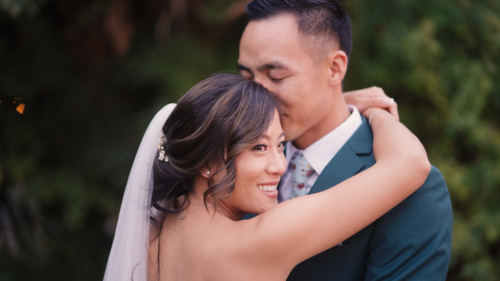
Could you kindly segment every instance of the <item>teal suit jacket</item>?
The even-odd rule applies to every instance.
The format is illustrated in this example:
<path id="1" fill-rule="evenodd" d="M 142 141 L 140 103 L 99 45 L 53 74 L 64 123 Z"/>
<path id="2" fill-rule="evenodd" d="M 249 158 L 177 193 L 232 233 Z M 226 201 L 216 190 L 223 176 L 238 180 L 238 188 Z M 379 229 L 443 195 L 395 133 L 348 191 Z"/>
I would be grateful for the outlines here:
<path id="1" fill-rule="evenodd" d="M 417 191 L 375 222 L 346 240 L 340 246 L 336 246 L 301 263 L 293 269 L 287 280 L 313 281 L 326 280 L 346 281 L 363 280 L 445 280 L 449 263 L 451 251 L 452 225 L 452 212 L 450 199 L 447 187 L 443 177 L 436 167 L 432 166 L 431 171 L 426 181 Z M 371 129 L 364 117 L 360 127 L 324 169 L 311 189 L 309 194 L 320 192 L 341 182 L 372 166 L 375 162 L 373 154 L 373 137 Z"/>

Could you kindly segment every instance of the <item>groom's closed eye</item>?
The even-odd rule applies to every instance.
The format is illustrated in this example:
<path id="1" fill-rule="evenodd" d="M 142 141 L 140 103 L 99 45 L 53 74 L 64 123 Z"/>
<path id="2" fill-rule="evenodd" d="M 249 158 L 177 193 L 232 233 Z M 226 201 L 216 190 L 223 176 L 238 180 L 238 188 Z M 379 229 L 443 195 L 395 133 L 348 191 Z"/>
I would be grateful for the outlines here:
<path id="1" fill-rule="evenodd" d="M 288 70 L 284 69 L 271 69 L 269 72 L 269 78 L 274 82 L 279 82 L 286 78 L 290 76 L 290 72 Z"/>
<path id="2" fill-rule="evenodd" d="M 252 79 L 253 78 L 253 74 L 251 70 L 248 68 L 238 63 L 237 62 L 237 66 L 236 66 L 239 71 L 241 76 L 248 79 Z"/>

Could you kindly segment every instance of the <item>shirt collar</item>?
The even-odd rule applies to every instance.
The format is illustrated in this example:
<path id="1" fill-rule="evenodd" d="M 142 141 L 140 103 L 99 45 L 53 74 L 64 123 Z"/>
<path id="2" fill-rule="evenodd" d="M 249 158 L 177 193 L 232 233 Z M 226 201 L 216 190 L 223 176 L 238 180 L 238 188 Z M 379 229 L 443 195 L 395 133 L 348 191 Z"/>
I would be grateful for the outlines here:
<path id="1" fill-rule="evenodd" d="M 351 105 L 346 105 L 351 112 L 351 115 L 340 125 L 304 150 L 300 150 L 293 146 L 292 142 L 288 142 L 286 157 L 288 164 L 291 158 L 297 151 L 301 152 L 309 163 L 314 169 L 316 173 L 320 174 L 329 162 L 333 158 L 359 127 L 362 123 L 361 116 L 357 108 Z"/>

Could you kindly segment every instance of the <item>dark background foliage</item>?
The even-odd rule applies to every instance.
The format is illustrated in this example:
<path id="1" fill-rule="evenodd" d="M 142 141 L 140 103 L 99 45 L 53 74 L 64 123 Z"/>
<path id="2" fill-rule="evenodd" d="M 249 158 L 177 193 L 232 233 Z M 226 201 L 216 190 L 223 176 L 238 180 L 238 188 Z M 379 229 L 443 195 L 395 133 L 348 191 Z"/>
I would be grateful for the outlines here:
<path id="1" fill-rule="evenodd" d="M 173 102 L 197 82 L 216 71 L 235 71 L 239 39 L 246 22 L 244 7 L 247 1 L 213 0 L 0 0 L 0 280 L 98 280 L 102 278 L 128 173 L 141 137 L 154 113 L 164 105 Z M 496 0 L 379 0 L 344 0 L 351 14 L 354 31 L 354 48 L 346 81 L 346 90 L 378 85 L 399 102 L 402 121 L 424 142 L 432 162 L 443 172 L 448 184 L 454 206 L 454 238 L 448 280 L 498 280 L 500 276 L 500 80 L 500 2 Z M 25 105 L 23 113 L 16 111 L 21 103 Z"/>

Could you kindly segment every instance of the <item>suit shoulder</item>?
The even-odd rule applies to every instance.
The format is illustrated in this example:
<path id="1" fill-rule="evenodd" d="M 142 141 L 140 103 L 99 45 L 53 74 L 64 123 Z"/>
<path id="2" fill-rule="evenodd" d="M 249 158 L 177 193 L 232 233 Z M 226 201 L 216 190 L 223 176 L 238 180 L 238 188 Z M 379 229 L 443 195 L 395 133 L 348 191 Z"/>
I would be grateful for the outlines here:
<path id="1" fill-rule="evenodd" d="M 431 170 L 426 181 L 426 182 L 430 180 L 445 181 L 445 180 L 442 174 L 438 168 L 433 165 L 431 165 Z"/>
<path id="2" fill-rule="evenodd" d="M 386 214 L 379 219 L 379 221 L 386 221 L 387 224 L 391 220 L 399 221 L 399 223 L 407 224 L 411 221 L 407 218 L 413 216 L 422 218 L 425 217 L 427 222 L 435 222 L 435 226 L 445 222 L 443 221 L 436 221 L 430 217 L 434 217 L 449 218 L 451 223 L 452 214 L 452 210 L 450 197 L 446 183 L 444 178 L 440 171 L 434 166 L 432 166 L 431 171 L 423 185 L 415 192 Z M 417 225 L 420 222 L 414 221 Z"/>
<path id="3" fill-rule="evenodd" d="M 392 279 L 396 280 L 431 280 L 444 280 L 449 263 L 451 251 L 453 217 L 451 203 L 445 180 L 441 172 L 433 165 L 425 183 L 414 193 L 374 223 L 374 229 L 370 238 L 370 257 L 367 263 L 367 275 L 370 280 Z"/>
<path id="4" fill-rule="evenodd" d="M 426 180 L 422 186 L 415 192 L 415 195 L 431 196 L 437 199 L 437 198 L 448 197 L 449 201 L 449 194 L 445 179 L 439 169 L 433 165 L 431 165 L 431 170 Z"/>

